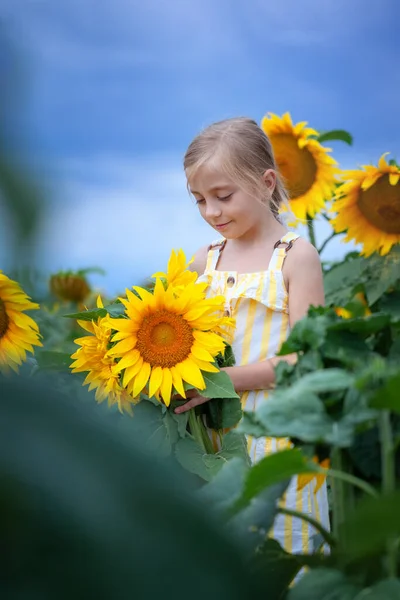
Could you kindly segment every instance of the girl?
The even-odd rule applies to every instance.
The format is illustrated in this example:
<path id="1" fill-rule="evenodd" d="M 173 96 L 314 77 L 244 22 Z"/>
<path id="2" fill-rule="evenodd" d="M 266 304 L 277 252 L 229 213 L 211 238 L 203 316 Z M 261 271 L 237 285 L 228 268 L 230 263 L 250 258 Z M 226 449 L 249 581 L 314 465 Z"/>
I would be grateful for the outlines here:
<path id="1" fill-rule="evenodd" d="M 291 360 L 291 356 L 279 358 L 275 356 L 294 324 L 306 314 L 310 305 L 320 305 L 324 303 L 322 271 L 318 253 L 312 245 L 294 233 L 288 232 L 280 220 L 278 214 L 283 205 L 287 205 L 287 195 L 277 170 L 270 141 L 254 121 L 246 118 L 235 118 L 216 123 L 208 127 L 191 142 L 184 159 L 184 167 L 189 189 L 196 200 L 201 217 L 223 237 L 196 253 L 192 269 L 200 274 L 199 281 L 207 281 L 209 296 L 224 294 L 226 301 L 226 314 L 234 316 L 236 323 L 235 336 L 232 344 L 237 366 L 226 368 L 236 390 L 241 395 L 243 410 L 255 410 L 268 397 L 268 391 L 274 384 L 274 368 L 279 360 Z M 295 509 L 315 517 L 329 529 L 327 494 L 325 485 L 315 493 L 315 479 L 299 492 L 295 477 L 287 490 L 284 502 L 287 508 Z M 315 532 L 305 521 L 284 515 L 278 515 L 271 535 L 280 542 L 288 552 L 303 553 L 312 551 L 311 540 Z M 290 444 L 287 439 L 267 438 L 255 439 L 249 438 L 249 450 L 252 461 L 259 460 L 269 453 L 287 448 Z M 208 400 L 196 394 L 175 412 L 183 412 Z"/>

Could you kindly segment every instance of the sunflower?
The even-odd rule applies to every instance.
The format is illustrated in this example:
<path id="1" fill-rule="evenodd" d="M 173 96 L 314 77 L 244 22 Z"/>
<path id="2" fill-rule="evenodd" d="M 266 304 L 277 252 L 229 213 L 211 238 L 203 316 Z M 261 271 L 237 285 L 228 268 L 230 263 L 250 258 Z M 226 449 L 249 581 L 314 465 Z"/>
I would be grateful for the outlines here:
<path id="1" fill-rule="evenodd" d="M 78 273 L 69 272 L 65 273 L 61 272 L 51 276 L 49 283 L 49 286 L 52 293 L 59 299 L 80 304 L 84 302 L 90 294 L 91 290 L 87 281 L 86 278 Z"/>
<path id="2" fill-rule="evenodd" d="M 196 272 L 188 270 L 189 265 L 193 262 L 193 258 L 187 262 L 185 255 L 181 248 L 178 252 L 172 251 L 169 261 L 168 260 L 167 272 L 158 272 L 152 275 L 152 278 L 163 278 L 166 282 L 167 286 L 172 286 L 178 290 L 180 289 L 184 289 L 187 285 L 196 281 L 199 276 Z"/>
<path id="3" fill-rule="evenodd" d="M 305 473 L 303 474 L 299 474 L 297 479 L 298 485 L 297 487 L 298 491 L 302 490 L 304 487 L 315 479 L 316 483 L 314 490 L 315 495 L 322 486 L 326 479 L 326 475 L 323 473 L 316 474 L 314 473 Z M 330 459 L 325 459 L 318 465 L 325 469 L 329 469 L 330 465 Z M 318 463 L 317 457 L 313 457 L 313 462 Z"/>
<path id="4" fill-rule="evenodd" d="M 345 182 L 339 189 L 338 197 L 331 208 L 338 215 L 331 220 L 332 228 L 338 233 L 348 230 L 344 241 L 354 240 L 363 245 L 361 254 L 368 256 L 376 251 L 385 256 L 394 245 L 400 242 L 400 169 L 397 165 L 389 165 L 384 158 L 388 153 L 381 155 L 378 166 L 366 165 L 359 170 L 352 170 L 344 172 L 343 177 Z"/>
<path id="5" fill-rule="evenodd" d="M 112 332 L 111 319 L 107 316 L 98 319 L 97 322 L 78 320 L 79 325 L 91 335 L 76 339 L 75 343 L 81 347 L 70 357 L 75 360 L 70 366 L 72 373 L 89 372 L 82 385 L 89 385 L 89 390 L 96 389 L 95 398 L 100 403 L 107 399 L 109 407 L 116 404 L 121 412 L 125 411 L 132 415 L 131 405 L 134 399 L 121 387 L 118 366 L 115 360 L 107 354 Z M 97 303 L 98 308 L 103 308 L 103 303 L 99 297 Z"/>
<path id="6" fill-rule="evenodd" d="M 23 313 L 27 310 L 38 309 L 39 305 L 30 301 L 29 297 L 25 294 L 17 282 L 10 279 L 0 271 L 0 372 L 7 374 L 12 370 L 18 373 L 18 368 L 26 359 L 26 352 L 34 352 L 33 346 L 41 346 L 39 329 L 37 323 L 29 316 Z"/>
<path id="7" fill-rule="evenodd" d="M 282 117 L 269 113 L 262 119 L 261 127 L 270 139 L 278 167 L 290 195 L 290 207 L 296 217 L 301 220 L 306 220 L 308 216 L 312 218 L 324 208 L 325 202 L 333 196 L 335 184 L 335 175 L 340 171 L 335 167 L 336 161 L 328 154 L 331 150 L 322 146 L 313 136 L 318 136 L 318 132 L 313 129 L 306 127 L 307 122 L 292 123 L 290 113 L 285 113 Z"/>
<path id="8" fill-rule="evenodd" d="M 344 308 L 339 306 L 335 307 L 335 311 L 338 316 L 347 319 L 353 318 L 355 316 L 369 316 L 372 314 L 367 302 L 364 292 L 358 292 L 352 300 L 352 304 L 355 305 L 356 311 Z"/>
<path id="9" fill-rule="evenodd" d="M 126 309 L 127 318 L 113 319 L 112 326 L 117 332 L 111 340 L 117 344 L 109 350 L 109 355 L 119 359 L 118 367 L 123 373 L 122 384 L 135 399 L 148 386 L 148 396 L 162 398 L 168 407 L 173 390 L 185 398 L 184 382 L 200 390 L 206 388 L 202 372 L 218 372 L 214 362 L 216 356 L 225 349 L 224 339 L 219 334 L 225 325 L 230 326 L 232 320 L 223 316 L 224 297 L 205 298 L 206 283 L 189 283 L 179 294 L 174 287 L 170 286 L 165 289 L 161 279 L 157 278 L 153 295 L 141 287 L 133 287 L 136 294 L 126 289 L 126 299 L 120 298 Z"/>

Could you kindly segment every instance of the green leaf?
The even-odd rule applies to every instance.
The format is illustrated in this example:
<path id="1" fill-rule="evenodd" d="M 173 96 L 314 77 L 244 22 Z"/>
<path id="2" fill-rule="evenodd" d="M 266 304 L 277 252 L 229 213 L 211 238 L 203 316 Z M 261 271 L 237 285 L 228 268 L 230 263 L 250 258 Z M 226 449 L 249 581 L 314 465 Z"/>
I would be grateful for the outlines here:
<path id="1" fill-rule="evenodd" d="M 211 429 L 217 430 L 228 429 L 236 426 L 240 421 L 243 415 L 240 398 L 230 398 L 224 399 L 213 399 L 203 405 L 208 427 Z"/>
<path id="2" fill-rule="evenodd" d="M 232 506 L 235 501 L 240 497 L 246 473 L 249 471 L 245 461 L 239 458 L 233 458 L 224 464 L 220 470 L 211 481 L 202 487 L 198 493 L 199 497 L 207 504 L 212 506 L 214 511 L 217 511 L 221 516 L 226 514 L 227 509 Z"/>
<path id="3" fill-rule="evenodd" d="M 243 492 L 241 498 L 236 502 L 235 511 L 247 505 L 249 501 L 270 486 L 288 480 L 295 475 L 302 473 L 312 473 L 318 471 L 318 466 L 303 455 L 300 449 L 294 448 L 274 453 L 261 460 L 252 467 L 248 473 L 246 478 Z"/>
<path id="4" fill-rule="evenodd" d="M 118 318 L 125 314 L 125 310 L 126 310 L 125 306 L 121 303 L 112 303 L 114 304 L 106 305 L 105 309 L 109 315 L 113 318 Z"/>
<path id="5" fill-rule="evenodd" d="M 170 597 L 179 600 L 213 598 L 239 600 L 262 597 L 261 590 L 240 549 L 210 516 L 210 508 L 197 501 L 188 485 L 188 477 L 168 460 L 157 460 L 143 451 L 142 439 L 132 435 L 132 419 L 119 416 L 113 419 L 94 402 L 79 403 L 74 396 L 55 390 L 54 375 L 43 374 L 41 383 L 35 378 L 0 378 L 0 488 L 2 523 L 1 540 L 9 550 L 2 557 L 2 598 L 32 598 L 66 600 L 73 598 L 148 599 Z M 172 557 L 177 568 L 170 567 Z"/>
<path id="6" fill-rule="evenodd" d="M 382 256 L 376 254 L 369 258 L 369 263 L 370 276 L 365 284 L 365 290 L 369 306 L 371 306 L 385 293 L 399 281 L 400 277 L 400 247 L 394 246 L 389 254 Z"/>
<path id="7" fill-rule="evenodd" d="M 369 316 L 347 319 L 342 319 L 337 322 L 330 325 L 329 328 L 330 331 L 349 331 L 353 333 L 360 333 L 366 336 L 376 333 L 386 327 L 390 322 L 390 315 L 376 313 Z"/>
<path id="8" fill-rule="evenodd" d="M 368 590 L 368 595 L 365 593 L 364 597 L 369 600 L 400 600 L 400 580 L 391 578 L 381 581 Z M 360 598 L 355 600 L 361 600 L 361 594 Z"/>
<path id="9" fill-rule="evenodd" d="M 55 371 L 69 371 L 71 365 L 73 361 L 71 358 L 70 354 L 61 352 L 41 350 L 35 353 L 35 358 L 40 369 L 50 370 Z"/>
<path id="10" fill-rule="evenodd" d="M 235 357 L 231 345 L 227 344 L 225 346 L 224 356 L 220 353 L 216 358 L 216 361 L 219 368 L 226 367 L 230 367 L 235 365 Z"/>
<path id="11" fill-rule="evenodd" d="M 107 310 L 104 308 L 99 308 L 97 309 L 89 310 L 76 313 L 72 313 L 63 315 L 64 317 L 69 318 L 86 321 L 90 321 L 105 317 L 107 314 Z"/>
<path id="12" fill-rule="evenodd" d="M 122 316 L 125 312 L 125 306 L 121 303 L 114 303 L 102 308 L 101 308 L 63 315 L 64 317 L 87 321 L 97 320 L 98 318 L 102 318 L 109 314 L 113 318 L 117 318 Z"/>
<path id="13" fill-rule="evenodd" d="M 327 334 L 325 342 L 320 350 L 324 358 L 339 361 L 348 367 L 353 367 L 359 364 L 364 364 L 370 357 L 371 351 L 363 338 L 347 330 L 329 330 Z"/>
<path id="14" fill-rule="evenodd" d="M 397 320 L 400 319 L 400 290 L 396 290 L 390 293 L 387 293 L 380 298 L 379 304 L 379 308 L 380 312 L 390 314 L 392 318 Z"/>
<path id="15" fill-rule="evenodd" d="M 245 410 L 244 418 L 238 428 L 239 431 L 258 437 L 284 437 L 297 438 L 306 442 L 323 442 L 340 447 L 347 447 L 351 445 L 354 432 L 354 426 L 344 421 L 335 421 L 327 414 L 324 404 L 313 391 L 313 388 L 319 392 L 330 388 L 331 382 L 331 375 L 328 369 L 326 379 L 317 377 L 320 374 L 310 374 L 297 381 L 289 388 L 274 391 L 266 402 L 262 403 L 253 416 L 248 416 Z M 343 377 L 338 377 L 336 388 L 340 390 L 352 381 L 352 377 L 343 371 Z M 304 381 L 310 377 L 309 383 Z M 315 376 L 314 382 L 310 376 Z"/>
<path id="16" fill-rule="evenodd" d="M 356 388 L 350 388 L 346 394 L 343 406 L 344 421 L 356 425 L 369 422 L 377 418 L 377 411 L 371 409 L 368 405 L 368 401 L 366 396 Z"/>
<path id="17" fill-rule="evenodd" d="M 303 350 L 306 348 L 318 349 L 323 344 L 325 337 L 329 321 L 325 315 L 319 315 L 317 316 L 308 316 L 296 322 L 287 340 L 283 343 L 281 348 L 277 355 L 280 356 Z"/>
<path id="18" fill-rule="evenodd" d="M 247 448 L 247 441 L 244 435 L 237 432 L 237 430 L 226 433 L 222 438 L 222 445 L 221 450 L 216 454 L 225 460 L 223 461 L 228 461 L 234 458 L 240 458 L 249 468 L 251 463 Z"/>
<path id="19" fill-rule="evenodd" d="M 286 390 L 274 392 L 273 396 L 258 409 L 250 423 L 250 429 L 246 429 L 249 420 L 245 418 L 239 426 L 239 431 L 255 436 L 258 428 L 258 437 L 286 437 L 297 438 L 306 442 L 324 442 L 341 447 L 346 447 L 352 444 L 353 428 L 350 426 L 344 427 L 339 423 L 332 420 L 327 413 L 321 400 L 314 394 L 307 393 L 297 398 L 286 395 Z"/>
<path id="20" fill-rule="evenodd" d="M 370 402 L 371 407 L 382 409 L 387 409 L 400 414 L 400 372 L 388 380 L 383 387 L 376 392 Z"/>
<path id="21" fill-rule="evenodd" d="M 216 373 L 203 372 L 203 377 L 207 387 L 201 391 L 201 395 L 207 398 L 239 398 L 238 394 L 235 391 L 231 380 L 225 371 L 220 371 Z"/>
<path id="22" fill-rule="evenodd" d="M 318 142 L 323 143 L 327 141 L 342 141 L 349 145 L 353 145 L 353 138 L 351 134 L 345 130 L 338 129 L 336 130 L 332 130 L 325 132 L 321 132 L 317 138 L 316 138 Z"/>
<path id="23" fill-rule="evenodd" d="M 206 481 L 210 481 L 219 471 L 221 469 L 224 462 L 218 455 L 209 454 L 205 454 L 202 448 L 198 445 L 196 441 L 190 438 L 179 439 L 175 447 L 175 456 L 182 467 L 188 471 L 199 476 Z"/>
<path id="24" fill-rule="evenodd" d="M 189 412 L 187 411 L 183 413 L 177 414 L 174 411 L 174 407 L 180 405 L 177 403 L 172 403 L 168 411 L 173 420 L 176 422 L 177 426 L 178 436 L 184 438 L 187 434 L 187 426 L 188 422 Z"/>
<path id="25" fill-rule="evenodd" d="M 160 456 L 170 456 L 173 447 L 179 438 L 177 422 L 173 418 L 169 411 L 163 412 L 161 404 L 156 405 L 152 402 L 147 400 L 143 400 L 134 407 L 134 415 L 130 422 L 130 426 L 133 431 L 137 430 L 144 442 L 145 449 Z"/>
<path id="26" fill-rule="evenodd" d="M 355 585 L 348 580 L 345 574 L 337 570 L 325 568 L 319 568 L 306 573 L 289 592 L 288 596 L 288 600 L 355 600 L 361 591 L 360 587 Z"/>
<path id="27" fill-rule="evenodd" d="M 322 370 L 306 374 L 292 386 L 288 392 L 292 398 L 307 392 L 316 393 L 329 392 L 346 389 L 352 385 L 355 379 L 353 375 L 342 369 L 336 368 L 327 368 Z"/>
<path id="28" fill-rule="evenodd" d="M 353 444 L 348 450 L 352 464 L 362 477 L 371 483 L 381 480 L 381 451 L 378 427 L 374 426 L 367 429 L 356 434 Z"/>
<path id="29" fill-rule="evenodd" d="M 246 464 L 250 465 L 245 437 L 233 431 L 223 436 L 221 450 L 214 454 L 206 454 L 196 441 L 190 438 L 179 439 L 175 447 L 175 454 L 178 461 L 184 469 L 199 476 L 208 482 L 216 476 L 216 475 L 228 461 L 234 458 L 239 458 Z"/>
<path id="30" fill-rule="evenodd" d="M 268 592 L 267 598 L 280 599 L 284 598 L 292 581 L 302 567 L 301 557 L 286 552 L 275 539 L 269 538 L 256 552 L 252 562 L 253 569 L 262 577 L 265 582 L 265 587 Z"/>
<path id="31" fill-rule="evenodd" d="M 328 305 L 333 304 L 339 306 L 345 305 L 354 295 L 354 291 L 363 274 L 368 269 L 368 262 L 362 257 L 359 256 L 341 263 L 335 266 L 324 275 L 324 283 L 326 302 Z"/>
<path id="32" fill-rule="evenodd" d="M 273 524 L 277 513 L 277 506 L 287 487 L 287 481 L 280 482 L 265 489 L 256 497 L 252 498 L 248 504 L 232 517 L 228 523 L 228 531 L 237 538 L 240 545 L 248 559 L 254 561 L 254 552 L 260 545 L 264 543 Z"/>
<path id="33" fill-rule="evenodd" d="M 376 498 L 369 497 L 358 503 L 357 508 L 351 515 L 347 517 L 340 527 L 339 540 L 342 555 L 349 561 L 359 559 L 371 555 L 379 556 L 384 550 L 388 539 L 400 535 L 400 512 L 398 508 L 400 500 L 400 489 L 392 493 Z"/>

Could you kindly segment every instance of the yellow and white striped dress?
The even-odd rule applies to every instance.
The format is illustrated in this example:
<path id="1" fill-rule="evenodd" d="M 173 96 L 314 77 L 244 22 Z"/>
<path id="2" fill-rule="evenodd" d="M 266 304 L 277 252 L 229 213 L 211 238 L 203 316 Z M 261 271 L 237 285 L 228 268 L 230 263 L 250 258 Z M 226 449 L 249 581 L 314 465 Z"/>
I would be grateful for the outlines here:
<path id="1" fill-rule="evenodd" d="M 276 245 L 267 271 L 240 274 L 234 271 L 218 271 L 217 265 L 225 240 L 220 240 L 211 244 L 204 274 L 199 277 L 199 281 L 207 282 L 209 286 L 207 290 L 208 296 L 223 295 L 226 300 L 226 313 L 232 315 L 236 321 L 235 337 L 232 344 L 237 366 L 265 360 L 274 356 L 290 333 L 288 305 L 288 293 L 285 286 L 282 268 L 286 255 L 292 244 L 299 236 L 289 231 Z M 317 483 L 315 478 L 298 492 L 297 476 L 291 482 L 283 500 L 283 505 L 314 517 L 329 530 L 329 518 L 326 483 L 315 493 Z M 278 515 L 270 534 L 290 553 L 308 553 L 313 551 L 312 539 L 316 531 L 303 520 L 285 515 Z M 287 438 L 261 438 L 257 439 L 248 437 L 248 444 L 251 461 L 256 462 L 271 453 L 291 447 Z M 253 411 L 268 398 L 268 390 L 250 390 L 242 394 L 242 406 L 244 410 Z"/>

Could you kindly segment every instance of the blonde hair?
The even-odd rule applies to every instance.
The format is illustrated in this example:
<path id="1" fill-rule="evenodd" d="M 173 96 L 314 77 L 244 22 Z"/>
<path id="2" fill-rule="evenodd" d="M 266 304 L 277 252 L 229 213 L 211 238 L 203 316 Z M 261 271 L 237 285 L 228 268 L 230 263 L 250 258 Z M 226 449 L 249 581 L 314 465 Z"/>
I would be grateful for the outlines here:
<path id="1" fill-rule="evenodd" d="M 195 137 L 189 146 L 184 157 L 184 167 L 187 178 L 193 177 L 199 168 L 211 159 L 219 158 L 218 168 L 243 189 L 268 206 L 275 217 L 279 220 L 279 210 L 284 207 L 288 208 L 288 195 L 281 177 L 278 172 L 270 140 L 254 120 L 244 117 L 228 119 L 211 124 Z M 274 169 L 276 176 L 276 184 L 271 197 L 267 194 L 267 189 L 264 183 L 263 175 L 267 169 Z"/>

